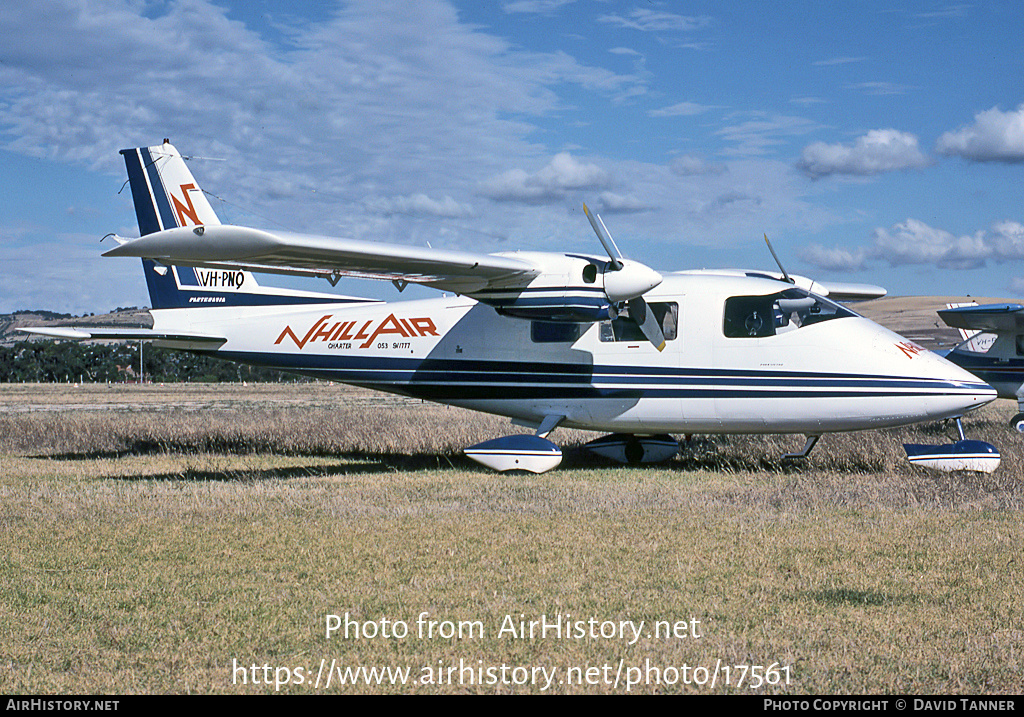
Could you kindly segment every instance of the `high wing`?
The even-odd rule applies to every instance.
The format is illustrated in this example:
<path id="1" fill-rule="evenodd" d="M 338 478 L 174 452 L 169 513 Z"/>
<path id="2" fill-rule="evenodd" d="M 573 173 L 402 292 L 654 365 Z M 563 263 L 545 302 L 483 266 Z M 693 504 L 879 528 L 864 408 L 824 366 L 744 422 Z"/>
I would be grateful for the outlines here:
<path id="1" fill-rule="evenodd" d="M 342 276 L 389 279 L 401 290 L 409 282 L 471 297 L 494 308 L 503 315 L 549 322 L 593 322 L 624 315 L 634 320 L 654 346 L 664 349 L 664 339 L 641 298 L 664 278 L 652 268 L 619 255 L 597 216 L 590 219 L 610 255 L 609 259 L 551 252 L 483 253 L 445 250 L 259 229 L 221 224 L 178 151 L 166 139 L 163 145 L 123 150 L 140 230 L 139 239 L 114 238 L 119 244 L 103 256 L 140 258 L 167 267 L 193 267 L 199 270 L 243 271 L 323 277 L 335 285 Z"/>
<path id="2" fill-rule="evenodd" d="M 884 297 L 888 293 L 885 288 L 870 284 L 848 283 L 828 281 L 824 282 L 814 282 L 826 288 L 827 292 L 825 296 L 835 301 L 844 302 L 850 302 L 865 301 Z"/>
<path id="3" fill-rule="evenodd" d="M 221 223 L 176 149 L 166 139 L 163 145 L 123 150 L 141 235 L 138 239 L 115 238 L 119 245 L 103 254 L 112 257 L 136 257 L 159 265 L 323 277 L 335 285 L 342 276 L 389 279 L 401 290 L 409 282 L 463 295 L 489 305 L 502 315 L 545 322 L 593 322 L 624 317 L 636 323 L 645 337 L 661 352 L 666 346 L 658 312 L 649 311 L 644 295 L 662 283 L 662 275 L 648 266 L 622 256 L 601 219 L 584 205 L 584 211 L 607 254 L 607 258 L 539 251 L 489 254 L 408 246 L 227 225 Z M 836 285 L 825 287 L 802 277 L 791 277 L 782 270 L 786 283 L 813 285 L 815 291 L 843 301 L 884 296 L 884 289 L 865 285 Z"/>
<path id="4" fill-rule="evenodd" d="M 270 273 L 281 273 L 328 278 L 335 284 L 341 276 L 355 276 L 425 284 L 444 291 L 466 293 L 518 284 L 525 285 L 541 273 L 541 269 L 527 261 L 503 255 L 444 250 L 284 232 L 274 232 L 232 225 L 211 225 L 173 228 L 124 242 L 103 254 L 112 257 L 137 257 L 177 264 L 214 268 L 227 267 Z"/>
<path id="5" fill-rule="evenodd" d="M 1024 305 L 1016 304 L 993 304 L 989 305 L 965 306 L 941 310 L 937 312 L 946 324 L 953 328 L 973 330 L 996 333 L 1021 331 L 1024 327 Z"/>
<path id="6" fill-rule="evenodd" d="M 887 290 L 883 287 L 870 284 L 835 282 L 830 281 L 822 282 L 802 276 L 769 271 L 737 269 L 703 269 L 683 271 L 679 273 L 694 274 L 710 274 L 766 278 L 781 281 L 785 281 L 805 290 L 839 302 L 851 302 L 864 301 L 881 298 L 887 295 Z"/>

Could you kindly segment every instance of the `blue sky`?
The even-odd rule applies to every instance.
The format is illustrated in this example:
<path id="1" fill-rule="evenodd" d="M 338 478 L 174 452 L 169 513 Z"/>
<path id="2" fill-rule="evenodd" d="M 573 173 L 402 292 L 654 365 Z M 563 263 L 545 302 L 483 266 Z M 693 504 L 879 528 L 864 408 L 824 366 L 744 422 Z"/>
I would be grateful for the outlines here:
<path id="1" fill-rule="evenodd" d="M 761 236 L 767 232 L 789 271 L 817 278 L 882 284 L 893 294 L 1024 297 L 1024 52 L 1024 8 L 1017 2 L 627 2 L 556 0 L 373 2 L 37 0 L 3 4 L 0 16 L 0 311 L 41 307 L 78 314 L 149 303 L 137 261 L 100 258 L 104 234 L 138 235 L 118 149 L 171 141 L 182 151 L 224 222 L 381 241 L 487 251 L 530 249 L 601 253 L 581 208 L 584 201 L 601 214 L 624 254 L 663 270 L 724 267 L 774 268 Z M 360 284 L 342 290 L 385 298 L 398 296 L 389 283 Z"/>

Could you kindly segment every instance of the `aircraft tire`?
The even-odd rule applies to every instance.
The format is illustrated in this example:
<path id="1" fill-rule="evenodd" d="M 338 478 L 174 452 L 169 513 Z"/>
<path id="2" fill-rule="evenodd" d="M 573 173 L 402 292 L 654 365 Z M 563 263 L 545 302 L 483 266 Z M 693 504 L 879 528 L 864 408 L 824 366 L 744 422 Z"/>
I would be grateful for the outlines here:
<path id="1" fill-rule="evenodd" d="M 1024 433 L 1024 413 L 1018 413 L 1011 419 L 1009 423 L 1010 427 L 1020 433 Z"/>
<path id="2" fill-rule="evenodd" d="M 625 447 L 625 456 L 629 465 L 638 465 L 642 463 L 645 453 L 644 447 L 641 443 L 635 436 L 631 436 Z"/>

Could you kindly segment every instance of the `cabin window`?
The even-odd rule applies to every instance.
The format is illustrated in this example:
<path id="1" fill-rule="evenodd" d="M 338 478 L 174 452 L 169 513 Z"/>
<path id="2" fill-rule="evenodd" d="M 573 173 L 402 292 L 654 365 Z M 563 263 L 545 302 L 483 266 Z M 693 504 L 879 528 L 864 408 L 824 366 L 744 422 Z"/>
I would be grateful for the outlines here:
<path id="1" fill-rule="evenodd" d="M 599 335 L 601 342 L 636 342 L 647 341 L 639 325 L 626 314 L 620 316 L 613 320 L 601 322 Z M 647 305 L 659 322 L 666 341 L 675 340 L 678 334 L 678 304 L 674 302 L 648 302 Z"/>
<path id="2" fill-rule="evenodd" d="M 1016 335 L 1016 341 L 1015 339 L 1016 348 L 1016 352 L 1018 356 L 1024 356 L 1024 335 Z"/>
<path id="3" fill-rule="evenodd" d="M 789 332 L 813 324 L 837 318 L 856 316 L 854 312 L 838 304 L 800 289 L 793 288 L 768 296 L 739 296 L 726 299 L 723 330 L 727 338 L 761 338 Z"/>
<path id="4" fill-rule="evenodd" d="M 532 321 L 531 326 L 531 338 L 534 343 L 573 343 L 581 336 L 581 325 L 577 323 Z"/>

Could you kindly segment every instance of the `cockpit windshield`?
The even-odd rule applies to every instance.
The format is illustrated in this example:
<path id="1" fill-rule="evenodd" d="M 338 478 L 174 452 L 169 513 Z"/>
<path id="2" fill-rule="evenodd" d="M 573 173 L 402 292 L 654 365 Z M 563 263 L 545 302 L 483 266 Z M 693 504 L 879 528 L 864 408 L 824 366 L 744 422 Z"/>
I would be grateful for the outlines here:
<path id="1" fill-rule="evenodd" d="M 798 288 L 791 288 L 775 294 L 764 296 L 737 296 L 726 299 L 723 331 L 726 337 L 735 338 L 766 337 L 789 332 L 803 327 L 837 318 L 858 316 L 854 312 L 836 303 Z"/>

